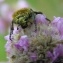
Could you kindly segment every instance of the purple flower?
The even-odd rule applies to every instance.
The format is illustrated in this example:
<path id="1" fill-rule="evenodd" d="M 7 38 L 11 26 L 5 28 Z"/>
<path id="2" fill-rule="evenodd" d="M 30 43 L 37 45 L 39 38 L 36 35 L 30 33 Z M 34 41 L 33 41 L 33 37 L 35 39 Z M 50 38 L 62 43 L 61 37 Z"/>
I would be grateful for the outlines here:
<path id="1" fill-rule="evenodd" d="M 46 18 L 46 16 L 41 14 L 37 14 L 35 19 L 37 22 L 38 23 L 44 24 L 48 25 L 48 21 L 44 18 Z"/>
<path id="2" fill-rule="evenodd" d="M 6 52 L 9 53 L 11 52 L 11 45 L 12 45 L 11 41 L 7 41 L 6 46 L 5 44 Z"/>
<path id="3" fill-rule="evenodd" d="M 53 52 L 52 54 L 49 50 L 47 53 L 47 57 L 49 57 L 52 61 L 53 62 L 59 58 L 57 57 L 63 57 L 63 45 L 62 44 L 58 44 L 53 50 Z"/>
<path id="4" fill-rule="evenodd" d="M 53 59 L 53 54 L 49 51 L 47 51 L 47 57 Z"/>
<path id="5" fill-rule="evenodd" d="M 63 18 L 59 17 L 56 18 L 56 16 L 53 21 L 52 20 L 51 25 L 53 25 L 53 27 L 54 27 L 58 30 L 60 38 L 63 39 Z"/>
<path id="6" fill-rule="evenodd" d="M 59 54 L 59 56 L 63 56 L 63 45 L 62 44 L 58 44 L 56 48 L 54 48 L 54 54 L 53 52 L 54 55 Z"/>
<path id="7" fill-rule="evenodd" d="M 21 48 L 22 47 L 18 44 L 15 44 L 15 47 L 20 50 Z"/>
<path id="8" fill-rule="evenodd" d="M 5 46 L 6 50 L 6 52 L 10 53 L 11 49 L 12 42 L 11 41 L 9 38 L 9 35 L 8 35 L 4 37 L 5 39 L 6 41 L 7 39 L 7 42 Z"/>
<path id="9" fill-rule="evenodd" d="M 4 2 L 4 0 L 0 0 L 0 4 Z"/>
<path id="10" fill-rule="evenodd" d="M 29 40 L 27 36 L 25 35 L 23 36 L 21 36 L 21 37 L 17 44 L 14 44 L 18 47 L 17 48 L 21 47 L 25 50 L 23 51 L 27 51 L 29 46 Z"/>
<path id="11" fill-rule="evenodd" d="M 36 61 L 37 59 L 37 53 L 36 52 L 32 52 L 31 51 L 30 56 L 31 61 Z"/>

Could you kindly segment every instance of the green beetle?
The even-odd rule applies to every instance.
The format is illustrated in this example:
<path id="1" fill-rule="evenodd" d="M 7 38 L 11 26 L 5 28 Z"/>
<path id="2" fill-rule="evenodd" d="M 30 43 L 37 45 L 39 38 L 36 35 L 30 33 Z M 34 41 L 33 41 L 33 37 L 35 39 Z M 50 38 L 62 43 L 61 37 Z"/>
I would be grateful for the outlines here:
<path id="1" fill-rule="evenodd" d="M 35 26 L 36 31 L 37 30 L 36 21 L 35 20 L 35 16 L 38 14 L 42 14 L 42 12 L 36 12 L 29 8 L 23 8 L 17 11 L 13 14 L 13 18 L 11 27 L 10 36 L 10 40 L 11 38 L 11 34 L 13 34 L 13 30 L 14 30 L 13 26 L 14 22 L 16 24 L 18 24 L 17 30 L 20 25 L 23 29 L 24 29 L 28 27 L 28 26 L 33 24 L 34 22 Z M 48 20 L 47 17 L 46 19 Z"/>

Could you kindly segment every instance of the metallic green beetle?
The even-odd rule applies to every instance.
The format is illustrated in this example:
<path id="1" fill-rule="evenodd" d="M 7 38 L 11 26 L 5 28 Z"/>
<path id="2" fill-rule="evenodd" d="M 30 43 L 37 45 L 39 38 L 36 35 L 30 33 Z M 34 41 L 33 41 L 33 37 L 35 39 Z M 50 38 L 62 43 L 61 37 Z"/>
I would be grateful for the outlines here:
<path id="1" fill-rule="evenodd" d="M 21 9 L 17 11 L 13 14 L 13 18 L 11 27 L 10 38 L 11 40 L 11 34 L 13 34 L 13 30 L 14 30 L 13 26 L 14 22 L 16 25 L 17 23 L 19 27 L 20 26 L 24 29 L 28 27 L 28 26 L 33 24 L 34 22 L 35 26 L 35 29 L 37 29 L 35 18 L 36 15 L 38 14 L 42 14 L 42 12 L 36 12 L 29 8 L 24 8 L 22 9 Z M 50 19 L 45 18 L 48 20 Z M 18 27 L 17 28 L 18 30 Z"/>

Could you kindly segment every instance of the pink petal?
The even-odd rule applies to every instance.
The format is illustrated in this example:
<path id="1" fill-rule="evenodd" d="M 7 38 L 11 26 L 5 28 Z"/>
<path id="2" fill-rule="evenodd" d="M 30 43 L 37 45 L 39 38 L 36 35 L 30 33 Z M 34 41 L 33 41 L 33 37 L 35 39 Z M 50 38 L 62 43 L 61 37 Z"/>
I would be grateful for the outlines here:
<path id="1" fill-rule="evenodd" d="M 46 16 L 42 14 L 37 14 L 35 19 L 37 22 L 38 23 L 46 24 L 47 26 L 48 22 L 45 18 L 46 18 Z"/>
<path id="2" fill-rule="evenodd" d="M 4 37 L 6 41 L 7 40 L 8 42 L 9 38 L 9 35 L 8 35 Z"/>

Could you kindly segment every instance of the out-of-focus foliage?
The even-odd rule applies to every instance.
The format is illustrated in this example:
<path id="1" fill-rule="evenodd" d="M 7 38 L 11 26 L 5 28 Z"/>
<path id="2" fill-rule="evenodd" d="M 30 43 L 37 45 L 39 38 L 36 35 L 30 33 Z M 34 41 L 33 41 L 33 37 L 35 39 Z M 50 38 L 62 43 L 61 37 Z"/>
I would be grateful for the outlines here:
<path id="1" fill-rule="evenodd" d="M 17 2 L 17 0 L 4 0 L 11 5 Z"/>
<path id="2" fill-rule="evenodd" d="M 63 0 L 28 0 L 29 3 L 36 9 L 43 12 L 44 13 L 45 13 L 48 18 L 53 19 L 53 16 L 61 16 L 62 18 L 63 14 Z"/>
<path id="3" fill-rule="evenodd" d="M 0 33 L 0 61 L 5 61 L 6 59 L 6 53 L 4 47 L 5 43 L 6 43 L 4 39 L 4 35 L 3 37 Z"/>

